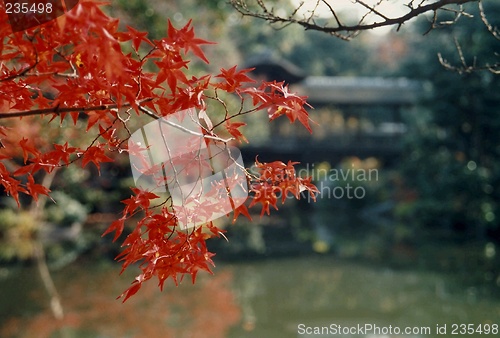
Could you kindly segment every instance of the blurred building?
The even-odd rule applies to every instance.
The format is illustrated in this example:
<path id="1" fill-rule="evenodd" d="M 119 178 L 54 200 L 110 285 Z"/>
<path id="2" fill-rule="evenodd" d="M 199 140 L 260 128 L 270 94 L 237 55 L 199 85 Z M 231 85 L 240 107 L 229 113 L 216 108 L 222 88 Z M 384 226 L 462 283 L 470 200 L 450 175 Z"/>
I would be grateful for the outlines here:
<path id="1" fill-rule="evenodd" d="M 276 59 L 270 56 L 251 59 L 246 66 L 256 68 L 252 72 L 257 79 L 284 81 L 290 85 L 292 91 L 308 97 L 308 103 L 314 107 L 310 111 L 312 134 L 298 124 L 292 124 L 283 116 L 269 124 L 269 136 L 267 142 L 254 147 L 248 147 L 245 153 L 254 153 L 276 158 L 276 154 L 288 155 L 285 157 L 303 162 L 326 161 L 334 163 L 347 156 L 356 156 L 361 158 L 375 157 L 389 163 L 397 159 L 402 149 L 402 135 L 408 130 L 404 118 L 413 112 L 413 108 L 423 93 L 422 83 L 404 78 L 307 76 L 298 68 L 286 61 Z"/>

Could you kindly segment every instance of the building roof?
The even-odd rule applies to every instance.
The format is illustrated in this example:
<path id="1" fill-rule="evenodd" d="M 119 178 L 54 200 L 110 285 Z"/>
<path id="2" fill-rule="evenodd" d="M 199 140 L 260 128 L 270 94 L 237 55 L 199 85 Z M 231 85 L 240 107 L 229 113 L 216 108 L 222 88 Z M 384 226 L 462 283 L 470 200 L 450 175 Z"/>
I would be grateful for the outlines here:
<path id="1" fill-rule="evenodd" d="M 338 77 L 316 76 L 311 76 L 306 78 L 295 86 L 295 90 L 301 94 L 308 96 L 308 102 L 315 103 L 365 104 L 407 104 L 414 103 L 422 94 L 423 88 L 420 82 L 403 78 L 363 77 Z"/>
<path id="2" fill-rule="evenodd" d="M 277 81 L 284 81 L 289 84 L 291 84 L 299 82 L 306 78 L 306 74 L 299 68 L 290 62 L 286 60 L 270 54 L 268 52 L 263 54 L 254 56 L 248 59 L 245 64 L 245 68 L 255 68 L 251 73 L 255 75 L 264 75 L 268 81 L 276 80 Z"/>

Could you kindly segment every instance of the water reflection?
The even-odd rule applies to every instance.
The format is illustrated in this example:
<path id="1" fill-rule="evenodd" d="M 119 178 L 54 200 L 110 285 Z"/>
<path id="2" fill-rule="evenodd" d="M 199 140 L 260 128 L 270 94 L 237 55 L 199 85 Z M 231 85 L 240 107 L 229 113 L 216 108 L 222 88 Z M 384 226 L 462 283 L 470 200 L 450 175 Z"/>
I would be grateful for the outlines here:
<path id="1" fill-rule="evenodd" d="M 140 294 L 123 304 L 115 299 L 133 278 L 130 276 L 118 277 L 118 269 L 108 266 L 99 268 L 86 266 L 73 266 L 55 274 L 55 279 L 63 299 L 66 314 L 64 320 L 56 321 L 49 310 L 42 311 L 46 298 L 41 287 L 31 282 L 23 283 L 31 278 L 33 271 L 22 271 L 16 276 L 17 284 L 11 284 L 10 301 L 15 302 L 23 301 L 25 308 L 5 313 L 6 309 L 2 307 L 1 317 L 5 318 L 0 329 L 0 337 L 70 337 L 74 338 L 87 337 L 175 337 L 186 338 L 225 337 L 229 328 L 239 322 L 241 312 L 231 289 L 232 271 L 224 270 L 214 276 L 204 276 L 193 286 L 187 280 L 178 288 L 167 286 L 162 294 L 152 282 L 144 286 Z M 28 310 L 32 315 L 25 316 Z"/>
<path id="2" fill-rule="evenodd" d="M 342 263 L 332 258 L 317 258 L 310 259 L 290 259 L 279 261 L 259 263 L 236 267 L 240 272 L 235 275 L 235 284 L 242 290 L 247 290 L 246 283 L 257 285 L 246 297 L 245 301 L 253 305 L 252 311 L 256 314 L 255 329 L 250 334 L 241 329 L 232 331 L 230 337 L 305 337 L 308 335 L 298 335 L 298 325 L 302 324 L 312 327 L 334 324 L 346 326 L 369 323 L 381 326 L 428 326 L 434 329 L 437 324 L 468 323 L 484 324 L 493 323 L 500 318 L 500 302 L 486 297 L 470 297 L 469 288 L 465 288 L 451 276 L 411 271 L 395 271 L 348 263 Z M 344 337 L 357 337 L 358 335 L 347 335 Z M 246 276 L 252 276 L 250 282 Z"/>
<path id="3" fill-rule="evenodd" d="M 187 280 L 178 288 L 170 286 L 161 294 L 152 282 L 124 304 L 114 299 L 128 286 L 131 276 L 117 277 L 117 266 L 90 267 L 86 265 L 72 266 L 56 273 L 55 278 L 64 300 L 66 316 L 63 322 L 53 320 L 45 302 L 46 298 L 32 270 L 22 270 L 0 281 L 3 302 L 0 306 L 1 323 L 0 336 L 5 337 L 188 337 L 230 338 L 261 337 L 310 337 L 306 334 L 299 335 L 299 324 L 310 327 L 321 327 L 333 324 L 344 326 L 371 324 L 381 327 L 393 326 L 406 327 L 431 327 L 434 333 L 424 337 L 434 337 L 436 325 L 459 323 L 485 324 L 500 323 L 500 300 L 491 297 L 478 286 L 464 285 L 452 275 L 404 270 L 400 271 L 340 261 L 331 255 L 231 264 L 220 264 L 215 271 L 215 276 L 201 275 L 195 286 Z M 390 335 L 329 335 L 339 337 L 394 337 Z M 398 337 L 423 337 L 423 335 L 399 335 Z"/>

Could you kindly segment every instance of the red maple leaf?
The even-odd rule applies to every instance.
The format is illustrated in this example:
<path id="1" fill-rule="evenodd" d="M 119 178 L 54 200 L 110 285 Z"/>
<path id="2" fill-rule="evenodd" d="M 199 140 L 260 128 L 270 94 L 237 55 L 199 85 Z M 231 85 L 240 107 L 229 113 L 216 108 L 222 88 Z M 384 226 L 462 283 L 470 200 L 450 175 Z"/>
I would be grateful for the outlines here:
<path id="1" fill-rule="evenodd" d="M 129 40 L 132 40 L 132 44 L 135 51 L 137 52 L 139 49 L 141 43 L 144 42 L 152 46 L 154 44 L 147 38 L 148 32 L 142 32 L 135 29 L 134 28 L 127 25 L 126 27 L 128 31 L 129 32 L 119 32 L 115 34 L 115 37 L 121 42 Z"/>
<path id="2" fill-rule="evenodd" d="M 226 128 L 231 135 L 237 140 L 241 142 L 242 141 L 246 141 L 244 142 L 248 143 L 248 141 L 244 135 L 242 134 L 238 128 L 242 127 L 246 125 L 246 123 L 240 122 L 233 122 L 233 123 L 228 120 L 227 122 L 226 120 Z"/>
<path id="3" fill-rule="evenodd" d="M 273 206 L 275 210 L 278 210 L 277 205 L 277 196 L 275 192 L 275 188 L 270 184 L 266 182 L 256 184 L 252 187 L 252 191 L 255 193 L 249 206 L 250 208 L 258 203 L 262 204 L 261 217 L 265 213 L 270 216 L 270 206 Z"/>
<path id="4" fill-rule="evenodd" d="M 248 218 L 251 222 L 252 219 L 248 211 L 247 207 L 243 204 L 241 205 L 235 209 L 234 208 L 233 223 L 236 222 L 237 219 L 240 214 L 242 214 Z"/>
<path id="5" fill-rule="evenodd" d="M 23 138 L 20 142 L 19 140 L 19 145 L 21 146 L 23 153 L 23 159 L 25 164 L 26 162 L 29 154 L 34 154 L 32 155 L 38 156 L 40 155 L 40 151 L 35 147 L 33 140 L 27 139 L 23 137 Z"/>
<path id="6" fill-rule="evenodd" d="M 18 207 L 20 207 L 19 194 L 19 192 L 22 192 L 27 193 L 27 191 L 23 188 L 18 180 L 14 179 L 11 177 L 5 177 L 0 180 L 0 184 L 2 184 L 8 196 L 12 196 L 16 202 Z"/>
<path id="7" fill-rule="evenodd" d="M 199 45 L 204 44 L 213 44 L 215 43 L 206 40 L 200 39 L 195 37 L 194 28 L 190 27 L 193 20 L 191 20 L 182 28 L 178 30 L 173 27 L 170 20 L 168 20 L 168 40 L 172 45 L 176 45 L 180 48 L 186 53 L 191 50 L 192 50 L 194 54 L 208 64 L 209 62 Z"/>
<path id="8" fill-rule="evenodd" d="M 282 115 L 286 115 L 291 122 L 295 122 L 297 119 L 311 134 L 312 132 L 309 123 L 310 118 L 305 106 L 310 106 L 306 101 L 307 97 L 298 95 L 294 93 L 289 92 L 288 87 L 284 82 L 278 82 L 275 81 L 271 82 L 265 82 L 262 84 L 271 89 L 270 100 L 273 103 L 268 106 L 268 112 L 270 120 L 273 120 Z"/>
<path id="9" fill-rule="evenodd" d="M 54 144 L 55 151 L 57 155 L 65 164 L 69 164 L 70 160 L 70 155 L 74 153 L 79 149 L 75 147 L 69 147 L 67 141 L 64 145 L 56 144 Z"/>
<path id="10" fill-rule="evenodd" d="M 6 194 L 12 196 L 16 202 L 19 208 L 20 207 L 19 192 L 27 193 L 26 189 L 23 188 L 20 181 L 11 177 L 9 172 L 4 164 L 0 161 L 0 184 L 4 187 Z"/>
<path id="11" fill-rule="evenodd" d="M 123 301 L 121 302 L 124 302 L 129 298 L 138 292 L 142 285 L 142 282 L 138 282 L 137 280 L 133 282 L 131 287 L 130 287 L 119 296 L 116 298 L 119 299 L 123 297 L 124 297 Z"/>
<path id="12" fill-rule="evenodd" d="M 236 72 L 236 66 L 234 66 L 226 71 L 223 67 L 220 74 L 215 77 L 224 79 L 225 81 L 216 85 L 216 87 L 226 91 L 230 93 L 236 91 L 241 88 L 242 84 L 246 82 L 256 82 L 245 74 L 255 69 L 254 68 L 248 69 L 244 69 Z"/>
<path id="13" fill-rule="evenodd" d="M 84 153 L 82 161 L 82 167 L 85 167 L 89 162 L 93 162 L 100 172 L 100 163 L 105 162 L 113 162 L 113 160 L 107 156 L 105 155 L 102 144 L 97 146 L 92 146 L 87 149 Z"/>
<path id="14" fill-rule="evenodd" d="M 117 240 L 122 233 L 124 228 L 125 217 L 123 217 L 119 219 L 112 222 L 112 223 L 106 230 L 102 235 L 103 236 L 107 235 L 107 234 L 112 232 L 115 231 L 115 235 L 113 239 L 113 242 Z"/>
<path id="15" fill-rule="evenodd" d="M 28 182 L 26 183 L 26 187 L 28 191 L 29 195 L 31 195 L 32 196 L 34 200 L 38 202 L 38 195 L 40 194 L 44 195 L 49 196 L 50 189 L 47 188 L 40 184 L 36 184 L 32 175 L 30 173 L 28 176 Z"/>
<path id="16" fill-rule="evenodd" d="M 150 200 L 160 197 L 152 192 L 142 190 L 137 188 L 131 188 L 135 195 L 127 199 L 122 201 L 126 206 L 124 210 L 124 215 L 131 214 L 138 208 L 140 208 L 144 210 L 148 209 L 150 204 Z"/>

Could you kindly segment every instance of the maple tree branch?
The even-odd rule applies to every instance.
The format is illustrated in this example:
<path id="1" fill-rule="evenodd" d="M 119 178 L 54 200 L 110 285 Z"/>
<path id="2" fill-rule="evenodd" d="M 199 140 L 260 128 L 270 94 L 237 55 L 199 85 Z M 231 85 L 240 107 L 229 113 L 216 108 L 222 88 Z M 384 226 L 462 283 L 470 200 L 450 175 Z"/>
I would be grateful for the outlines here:
<path id="1" fill-rule="evenodd" d="M 33 47 L 33 52 L 35 56 L 35 62 L 31 65 L 29 65 L 25 68 L 19 71 L 18 73 L 12 74 L 8 76 L 0 78 L 0 82 L 8 81 L 16 78 L 19 77 L 25 76 L 30 70 L 35 68 L 38 65 L 39 61 L 38 51 L 34 48 Z M 24 34 L 30 42 L 33 42 L 33 40 L 36 34 L 38 34 L 38 30 L 33 37 L 30 37 L 25 34 Z"/>
<path id="2" fill-rule="evenodd" d="M 27 73 L 31 70 L 35 68 L 38 63 L 38 61 L 37 60 L 34 64 L 30 65 L 23 69 L 18 72 L 19 73 L 12 74 L 8 76 L 0 78 L 0 82 L 4 82 L 12 80 L 19 77 L 28 76 L 29 74 Z"/>
<path id="3" fill-rule="evenodd" d="M 229 110 L 226 103 L 219 97 L 217 89 L 215 91 L 215 96 L 204 96 L 207 98 L 216 101 L 222 105 L 224 109 L 225 113 L 224 117 L 225 118 L 214 124 L 210 130 L 211 132 L 224 123 L 234 118 L 258 111 L 258 108 L 254 108 L 244 111 L 243 112 L 245 99 L 241 96 L 240 97 L 240 106 L 238 112 L 231 115 L 230 116 Z"/>
<path id="4" fill-rule="evenodd" d="M 98 8 L 103 5 L 95 1 L 87 1 L 84 7 L 74 11 L 71 29 L 61 30 L 55 21 L 46 23 L 45 28 L 35 28 L 34 34 L 21 36 L 16 34 L 14 39 L 4 36 L 4 47 L 0 56 L 4 78 L 0 77 L 0 91 L 6 100 L 5 112 L 0 112 L 0 119 L 17 119 L 35 115 L 42 118 L 22 120 L 20 124 L 49 122 L 59 117 L 64 120 L 67 113 L 73 113 L 74 123 L 80 115 L 89 115 L 86 131 L 82 123 L 81 133 L 89 132 L 90 137 L 78 141 L 91 143 L 87 148 L 58 144 L 39 137 L 39 128 L 28 128 L 20 134 L 10 128 L 0 126 L 0 137 L 5 136 L 9 149 L 1 149 L 0 184 L 20 207 L 19 194 L 28 194 L 35 200 L 48 192 L 44 185 L 34 183 L 34 174 L 42 171 L 55 176 L 55 169 L 81 161 L 84 168 L 92 162 L 100 172 L 100 164 L 118 160 L 105 155 L 113 151 L 135 151 L 121 146 L 133 135 L 129 128 L 132 108 L 141 117 L 147 116 L 198 137 L 202 144 L 208 139 L 213 140 L 218 149 L 208 147 L 209 161 L 226 149 L 229 155 L 224 157 L 225 164 L 236 163 L 246 176 L 248 184 L 252 176 L 238 161 L 237 152 L 231 153 L 229 141 L 244 138 L 235 125 L 224 128 L 235 138 L 223 139 L 214 131 L 212 123 L 205 110 L 205 97 L 201 98 L 206 90 L 219 89 L 228 94 L 246 92 L 244 82 L 253 82 L 243 74 L 251 70 L 235 72 L 236 67 L 223 71 L 216 77 L 224 77 L 228 83 L 213 83 L 208 79 L 209 75 L 187 81 L 189 59 L 185 56 L 189 50 L 198 58 L 209 63 L 200 46 L 209 42 L 196 37 L 190 21 L 178 30 L 169 20 L 166 37 L 154 41 L 155 46 L 143 57 L 138 56 L 141 43 L 153 44 L 147 37 L 147 32 L 140 32 L 129 26 L 125 32 L 114 30 L 119 20 L 108 17 Z M 209 231 L 189 226 L 179 231 L 180 218 L 176 215 L 172 196 L 168 196 L 159 204 L 151 206 L 151 202 L 159 197 L 154 192 L 142 191 L 137 185 L 130 198 L 122 201 L 125 205 L 121 217 L 111 223 L 103 235 L 115 232 L 114 242 L 122 235 L 127 220 L 139 216 L 134 228 L 123 242 L 123 249 L 116 259 L 122 261 L 122 270 L 139 261 L 141 271 L 132 284 L 120 297 L 125 301 L 139 290 L 143 282 L 157 276 L 160 289 L 168 277 L 177 283 L 179 276 L 190 275 L 194 284 L 198 270 L 210 271 L 212 254 L 204 243 L 209 238 L 224 235 L 210 220 L 205 225 Z M 267 94 L 264 87 L 248 93 L 253 109 L 246 108 L 241 97 L 240 108 L 230 112 L 223 99 L 218 102 L 226 109 L 223 121 L 271 106 L 274 116 L 287 113 L 292 120 L 297 119 L 309 129 L 303 99 L 291 93 L 280 84 L 270 84 L 271 94 Z M 204 221 L 210 216 L 218 217 L 218 210 L 228 211 L 216 198 L 197 199 L 195 187 L 202 186 L 201 192 L 211 192 L 202 176 L 201 148 L 196 161 L 187 162 L 201 173 L 191 190 L 182 193 L 192 199 L 193 215 Z M 236 209 L 229 183 L 243 185 L 240 172 L 230 181 L 224 170 L 225 185 L 214 184 L 216 196 L 229 196 L 234 210 L 234 222 L 240 213 L 251 219 L 246 206 L 242 204 Z M 62 318 L 64 314 L 56 298 L 57 291 L 50 280 L 42 245 L 34 252 L 41 263 L 40 273 L 53 300 L 54 317 Z M 196 124 L 191 129 L 164 117 L 163 112 L 184 106 L 203 108 L 190 116 Z M 264 189 L 273 188 L 268 184 L 251 188 L 253 196 L 260 193 L 262 208 L 268 215 L 270 205 L 277 209 L 276 201 L 265 195 Z M 298 197 L 299 182 L 277 172 L 273 184 L 284 183 L 286 188 Z M 55 83 L 61 103 L 44 96 L 45 80 Z M 144 72 L 145 62 L 157 64 L 162 73 Z M 74 135 L 69 122 L 67 126 L 48 126 L 48 137 L 54 128 L 66 128 L 72 132 L 59 135 Z M 61 77 L 83 77 L 84 89 L 78 81 L 59 81 Z M 276 171 L 282 164 L 261 164 L 262 169 Z M 136 55 L 122 51 L 121 46 L 123 42 L 130 44 Z M 9 23 L 4 20 L 0 25 L 0 32 L 9 32 Z M 23 158 L 24 164 L 17 169 L 9 164 Z M 170 155 L 174 155 L 166 142 L 171 135 L 161 135 Z M 102 101 L 87 102 L 89 97 L 108 97 Z M 164 81 L 171 88 L 170 94 L 165 94 Z M 123 98 L 126 103 L 118 104 L 112 98 Z M 218 167 L 217 162 L 211 162 L 213 173 Z M 258 0 L 264 9 L 268 0 Z M 276 98 L 283 107 L 272 104 Z M 21 176 L 27 176 L 28 183 L 23 183 Z M 316 18 L 312 14 L 309 18 L 312 24 Z M 175 172 L 182 176 L 184 168 Z M 76 69 L 86 66 L 83 73 Z M 319 5 L 328 0 L 316 0 Z M 177 175 L 176 182 L 184 182 Z"/>
<path id="5" fill-rule="evenodd" d="M 39 58 L 37 49 L 33 47 L 33 52 L 35 56 L 35 62 L 16 73 L 5 76 L 0 78 L 0 82 L 5 82 L 13 80 L 17 78 L 24 77 L 35 77 L 51 75 L 55 77 L 72 78 L 76 78 L 78 77 L 75 66 L 71 62 L 67 61 L 70 65 L 72 69 L 72 73 L 48 72 L 43 72 L 41 73 L 37 71 L 31 73 L 30 71 L 36 68 L 39 63 Z M 55 53 L 64 59 L 65 58 L 59 51 L 55 50 Z M 29 37 L 28 40 L 32 42 L 34 37 L 37 33 L 33 37 Z"/>
<path id="6" fill-rule="evenodd" d="M 22 74 L 16 77 L 26 76 L 27 77 L 32 76 L 34 77 L 51 75 L 56 77 L 71 78 L 77 78 L 78 76 L 75 69 L 75 71 L 71 73 L 50 72 L 38 73 L 40 72 L 28 73 Z M 4 81 L 4 79 L 0 80 L 3 81 Z"/>
<path id="7" fill-rule="evenodd" d="M 158 120 L 161 119 L 163 123 L 165 123 L 173 127 L 183 131 L 191 135 L 197 136 L 218 141 L 225 143 L 227 143 L 234 139 L 234 138 L 223 139 L 219 137 L 210 135 L 205 135 L 186 128 L 167 119 L 161 117 L 161 116 L 157 115 L 152 111 L 140 105 L 139 104 L 138 109 L 143 112 L 147 115 L 153 118 Z"/>
<path id="8" fill-rule="evenodd" d="M 29 110 L 10 113 L 0 113 L 0 119 L 5 119 L 9 118 L 22 117 L 50 114 L 57 114 L 57 115 L 70 112 L 82 112 L 95 111 L 115 109 L 119 107 L 130 107 L 133 105 L 130 103 L 124 103 L 120 105 L 116 104 L 108 104 L 95 106 L 81 107 L 62 107 L 59 105 L 50 108 Z M 151 98 L 143 98 L 145 99 L 138 100 L 135 104 L 140 104 L 154 100 Z"/>
<path id="9" fill-rule="evenodd" d="M 205 96 L 209 99 L 211 99 L 218 102 L 219 103 L 223 106 L 225 115 L 224 118 L 227 119 L 229 115 L 229 111 L 226 102 L 219 97 L 218 90 L 216 87 L 214 94 L 215 92 L 215 96 L 214 97 L 206 95 L 208 96 Z M 212 130 L 214 130 L 217 126 L 221 124 L 223 122 L 221 122 L 212 127 Z M 243 98 L 240 99 L 243 101 Z M 242 102 L 241 105 L 243 104 Z"/>
<path id="10" fill-rule="evenodd" d="M 216 101 L 222 105 L 224 109 L 225 113 L 224 119 L 221 120 L 213 125 L 210 131 L 212 131 L 224 123 L 234 118 L 248 114 L 258 111 L 257 107 L 252 108 L 245 111 L 244 110 L 243 112 L 245 99 L 241 96 L 240 97 L 240 106 L 238 112 L 231 115 L 230 116 L 228 108 L 225 102 L 219 97 L 217 89 L 215 91 L 215 96 L 210 96 L 206 95 L 205 97 L 212 100 Z"/>
<path id="11" fill-rule="evenodd" d="M 258 109 L 256 108 L 255 108 L 244 111 L 243 112 L 241 108 L 238 113 L 234 113 L 236 114 L 226 116 L 224 119 L 215 124 L 214 123 L 213 129 L 234 118 L 248 114 L 258 111 Z"/>

